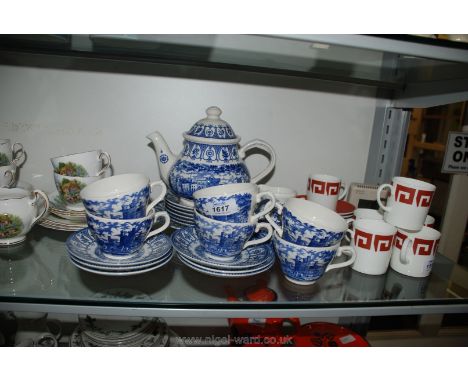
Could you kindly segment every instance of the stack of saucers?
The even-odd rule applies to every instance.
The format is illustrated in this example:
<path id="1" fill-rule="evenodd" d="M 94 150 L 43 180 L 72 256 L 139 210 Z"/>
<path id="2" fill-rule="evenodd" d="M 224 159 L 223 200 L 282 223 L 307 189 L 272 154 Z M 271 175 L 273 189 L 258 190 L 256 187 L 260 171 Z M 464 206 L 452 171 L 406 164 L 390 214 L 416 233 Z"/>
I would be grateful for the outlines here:
<path id="1" fill-rule="evenodd" d="M 175 229 L 191 226 L 194 226 L 194 211 L 193 207 L 189 207 L 184 205 L 180 203 L 178 198 L 173 193 L 168 192 L 165 197 L 165 209 L 169 215 L 171 220 L 171 227 Z"/>
<path id="2" fill-rule="evenodd" d="M 87 227 L 71 235 L 67 240 L 66 244 L 69 255 L 70 261 L 79 268 L 92 273 L 110 276 L 129 276 L 144 273 L 161 267 L 169 262 L 172 256 L 172 247 L 171 242 L 168 236 L 162 233 L 148 239 L 141 248 L 137 251 L 125 256 L 115 256 L 104 253 L 100 250 L 96 241 Z"/>
<path id="3" fill-rule="evenodd" d="M 48 195 L 50 204 L 49 209 L 50 213 L 40 221 L 40 225 L 51 229 L 65 231 L 76 231 L 84 228 L 87 226 L 86 221 L 86 216 L 85 211 L 79 211 L 68 209 L 66 203 L 56 190 Z"/>
<path id="4" fill-rule="evenodd" d="M 169 335 L 167 325 L 163 320 L 154 318 L 119 317 L 114 319 L 108 317 L 90 316 L 79 316 L 79 325 L 73 333 L 70 339 L 70 346 L 75 347 L 139 347 L 168 346 L 169 342 Z"/>
<path id="5" fill-rule="evenodd" d="M 230 278 L 236 278 L 256 275 L 265 271 L 271 268 L 275 261 L 275 257 L 273 249 L 270 244 L 262 244 L 246 248 L 239 255 L 234 258 L 223 259 L 222 257 L 215 256 L 204 248 L 197 235 L 194 227 L 188 227 L 176 231 L 172 236 L 172 243 L 177 252 L 179 260 L 188 267 L 198 272 L 212 276 Z"/>
<path id="6" fill-rule="evenodd" d="M 340 216 L 346 220 L 347 220 L 353 217 L 356 207 L 352 204 L 346 201 L 342 200 L 338 200 L 337 202 L 336 211 Z"/>

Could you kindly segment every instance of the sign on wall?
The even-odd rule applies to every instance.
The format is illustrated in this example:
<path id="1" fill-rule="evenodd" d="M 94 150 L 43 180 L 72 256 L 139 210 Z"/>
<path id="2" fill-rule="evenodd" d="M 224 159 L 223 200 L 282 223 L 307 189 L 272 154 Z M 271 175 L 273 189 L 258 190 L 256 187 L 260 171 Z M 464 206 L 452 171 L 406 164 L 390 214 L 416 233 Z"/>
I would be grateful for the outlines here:
<path id="1" fill-rule="evenodd" d="M 446 173 L 468 174 L 468 132 L 450 132 L 447 142 L 444 160 L 441 172 Z"/>

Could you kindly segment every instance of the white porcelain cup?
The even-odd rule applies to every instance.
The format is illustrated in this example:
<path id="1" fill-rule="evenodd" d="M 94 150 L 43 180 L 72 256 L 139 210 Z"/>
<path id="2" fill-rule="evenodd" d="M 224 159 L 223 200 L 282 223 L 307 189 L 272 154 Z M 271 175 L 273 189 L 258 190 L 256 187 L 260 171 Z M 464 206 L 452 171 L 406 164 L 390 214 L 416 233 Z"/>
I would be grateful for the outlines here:
<path id="1" fill-rule="evenodd" d="M 373 275 L 380 275 L 386 273 L 392 254 L 392 246 L 396 229 L 395 227 L 382 221 L 376 220 L 361 219 L 355 221 L 353 229 L 348 231 L 352 238 L 351 243 L 356 253 L 356 259 L 351 268 L 364 274 Z"/>
<path id="2" fill-rule="evenodd" d="M 19 243 L 25 240 L 26 235 L 37 222 L 48 210 L 49 206 L 49 202 L 46 194 L 39 190 L 34 190 L 32 195 L 30 191 L 19 188 L 0 188 L 0 244 L 14 244 Z M 45 201 L 41 212 L 37 206 L 39 196 Z"/>
<path id="3" fill-rule="evenodd" d="M 16 182 L 16 167 L 13 163 L 8 165 L 0 167 L 0 187 L 6 187 L 8 188 L 14 186 Z"/>
<path id="4" fill-rule="evenodd" d="M 24 157 L 24 153 L 23 146 L 17 142 L 12 145 L 9 139 L 0 139 L 0 166 L 5 166 L 11 164 L 18 165 L 19 161 Z"/>
<path id="5" fill-rule="evenodd" d="M 336 210 L 337 201 L 344 199 L 347 193 L 347 189 L 340 179 L 335 176 L 320 174 L 309 175 L 307 187 L 307 200 L 320 204 L 334 211 Z"/>
<path id="6" fill-rule="evenodd" d="M 384 219 L 383 214 L 379 212 L 380 211 L 373 209 L 359 208 L 354 211 L 355 220 L 367 219 L 368 220 L 382 220 Z"/>
<path id="7" fill-rule="evenodd" d="M 274 208 L 276 200 L 273 194 L 269 192 L 259 192 L 258 185 L 251 183 L 235 183 L 216 186 L 203 189 L 196 191 L 193 195 L 196 210 L 206 217 L 220 221 L 236 223 L 254 223 L 267 214 Z M 258 213 L 254 213 L 256 204 L 264 200 L 268 201 Z"/>
<path id="8" fill-rule="evenodd" d="M 91 151 L 73 154 L 51 158 L 51 162 L 55 173 L 62 175 L 76 177 L 90 177 L 99 176 L 105 173 L 105 171 L 111 166 L 111 157 L 107 152 L 100 150 Z"/>
<path id="9" fill-rule="evenodd" d="M 432 184 L 411 178 L 399 177 L 394 177 L 391 184 L 383 184 L 378 188 L 377 195 L 377 201 L 380 207 L 385 211 L 384 218 L 385 221 L 399 228 L 416 231 L 420 230 L 423 226 L 430 207 L 431 203 L 436 187 Z M 380 196 L 384 188 L 389 188 L 391 193 L 387 200 L 387 206 L 383 205 Z"/>
<path id="10" fill-rule="evenodd" d="M 400 229 L 396 232 L 395 237 L 390 265 L 391 268 L 400 273 L 408 276 L 417 277 L 425 277 L 429 275 L 431 271 L 441 235 L 439 231 L 429 227 L 424 227 L 419 231 L 414 232 Z"/>
<path id="11" fill-rule="evenodd" d="M 424 226 L 431 227 L 429 228 L 434 228 L 435 222 L 435 218 L 433 216 L 429 215 L 428 214 L 425 220 L 424 225 Z"/>
<path id="12" fill-rule="evenodd" d="M 261 192 L 269 192 L 273 194 L 274 195 L 277 202 L 283 205 L 288 199 L 293 198 L 297 196 L 297 192 L 294 190 L 286 187 L 270 186 L 262 184 L 263 185 L 258 185 L 260 193 Z"/>

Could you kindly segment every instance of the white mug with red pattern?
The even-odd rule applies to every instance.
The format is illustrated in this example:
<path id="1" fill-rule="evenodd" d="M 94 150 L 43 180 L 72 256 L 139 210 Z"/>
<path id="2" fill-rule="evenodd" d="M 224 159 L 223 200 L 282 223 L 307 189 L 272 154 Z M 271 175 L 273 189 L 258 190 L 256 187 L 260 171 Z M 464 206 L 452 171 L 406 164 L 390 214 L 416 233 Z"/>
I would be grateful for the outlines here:
<path id="1" fill-rule="evenodd" d="M 441 235 L 440 232 L 432 228 L 424 226 L 420 231 L 414 232 L 398 229 L 395 236 L 390 267 L 401 274 L 414 277 L 425 277 L 430 274 Z"/>
<path id="2" fill-rule="evenodd" d="M 391 184 L 383 184 L 378 188 L 377 195 L 377 201 L 380 207 L 385 211 L 384 218 L 385 221 L 399 228 L 407 230 L 419 231 L 423 226 L 430 207 L 431 203 L 436 187 L 432 184 L 411 178 L 399 177 L 394 177 Z M 387 206 L 383 205 L 380 196 L 384 188 L 390 188 L 391 194 L 387 200 Z"/>
<path id="3" fill-rule="evenodd" d="M 307 190 L 307 200 L 320 204 L 336 212 L 337 201 L 342 199 L 346 196 L 347 192 L 345 185 L 339 178 L 330 175 L 318 174 L 310 175 L 308 179 Z"/>
<path id="4" fill-rule="evenodd" d="M 351 234 L 351 244 L 356 253 L 356 259 L 352 266 L 352 269 L 365 274 L 372 275 L 380 275 L 385 273 L 388 268 L 392 253 L 392 246 L 396 231 L 395 227 L 380 220 L 361 219 L 354 222 L 353 230 L 346 231 Z"/>

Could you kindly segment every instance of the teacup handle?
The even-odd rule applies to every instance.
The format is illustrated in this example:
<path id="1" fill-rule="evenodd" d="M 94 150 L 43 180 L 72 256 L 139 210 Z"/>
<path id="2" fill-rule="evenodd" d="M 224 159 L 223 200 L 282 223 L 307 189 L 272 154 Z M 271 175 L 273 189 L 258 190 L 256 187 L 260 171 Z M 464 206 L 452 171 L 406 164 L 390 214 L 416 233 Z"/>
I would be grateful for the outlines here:
<path id="1" fill-rule="evenodd" d="M 255 176 L 251 178 L 250 183 L 256 183 L 262 179 L 272 171 L 275 166 L 276 162 L 276 154 L 272 146 L 271 146 L 266 142 L 262 140 L 256 139 L 248 142 L 243 146 L 239 150 L 239 155 L 240 159 L 245 159 L 247 151 L 253 148 L 257 148 L 268 153 L 270 157 L 269 163 L 265 169 Z"/>
<path id="2" fill-rule="evenodd" d="M 385 188 L 389 188 L 391 192 L 391 195 L 393 195 L 393 188 L 391 184 L 383 184 L 381 185 L 380 185 L 377 191 L 377 200 L 378 204 L 385 212 L 389 212 L 391 211 L 391 207 L 388 207 L 382 204 L 381 197 L 380 198 L 381 193 Z"/>
<path id="3" fill-rule="evenodd" d="M 151 183 L 150 184 L 150 189 L 151 189 L 155 186 L 159 185 L 162 189 L 161 193 L 154 201 L 150 203 L 146 209 L 146 215 L 160 202 L 163 200 L 167 192 L 167 188 L 165 184 L 162 180 L 158 181 L 155 181 Z"/>
<path id="4" fill-rule="evenodd" d="M 281 238 L 283 234 L 283 230 L 282 227 L 278 226 L 269 213 L 265 217 L 268 222 L 279 235 Z M 282 205 L 278 202 L 276 202 L 275 205 L 278 210 L 278 214 L 282 214 L 283 205 Z"/>
<path id="5" fill-rule="evenodd" d="M 12 161 L 16 166 L 20 160 L 21 159 L 24 157 L 24 150 L 22 144 L 18 142 L 15 142 L 12 146 L 13 159 Z"/>
<path id="6" fill-rule="evenodd" d="M 6 170 L 4 174 L 4 176 L 8 176 L 10 179 L 8 183 L 4 186 L 2 186 L 8 188 L 12 186 L 13 186 L 16 180 L 16 170 Z"/>
<path id="7" fill-rule="evenodd" d="M 110 167 L 111 163 L 111 159 L 110 154 L 104 151 L 99 155 L 99 159 L 102 160 L 105 158 L 104 164 L 102 169 L 98 172 L 97 176 L 100 176 L 105 173 L 106 170 Z"/>
<path id="8" fill-rule="evenodd" d="M 257 223 L 255 230 L 256 234 L 257 233 L 263 228 L 267 230 L 268 232 L 266 236 L 262 238 L 249 241 L 244 245 L 243 249 L 244 249 L 250 246 L 259 244 L 263 243 L 267 241 L 271 238 L 273 231 L 273 230 L 270 224 L 266 223 Z"/>
<path id="9" fill-rule="evenodd" d="M 46 194 L 40 190 L 34 190 L 35 198 L 34 202 L 37 202 L 38 196 L 42 197 L 44 200 L 44 208 L 42 212 L 37 216 L 33 219 L 31 226 L 31 227 L 46 214 L 49 208 L 49 200 Z"/>
<path id="10" fill-rule="evenodd" d="M 256 222 L 260 218 L 271 212 L 271 210 L 275 207 L 276 201 L 276 199 L 274 195 L 270 192 L 262 192 L 257 194 L 256 201 L 258 203 L 264 199 L 268 199 L 268 201 L 264 209 L 255 215 L 251 216 L 250 222 L 252 223 Z"/>
<path id="11" fill-rule="evenodd" d="M 343 200 L 346 197 L 348 190 L 346 186 L 346 183 L 342 182 L 341 181 L 340 189 L 339 200 Z"/>
<path id="12" fill-rule="evenodd" d="M 410 243 L 412 246 L 412 239 L 411 239 L 407 237 L 404 241 L 400 252 L 400 261 L 401 263 L 406 265 L 410 262 L 408 254 L 408 247 L 410 247 Z"/>
<path id="13" fill-rule="evenodd" d="M 345 236 L 345 238 L 350 244 L 354 238 L 355 232 L 354 234 L 354 229 L 347 229 L 344 236 Z"/>
<path id="14" fill-rule="evenodd" d="M 344 247 L 339 247 L 338 250 L 337 255 L 334 257 L 339 257 L 344 253 L 351 253 L 351 258 L 348 260 L 344 262 L 336 264 L 329 264 L 326 269 L 325 272 L 335 269 L 343 268 L 352 265 L 354 262 L 356 257 L 356 253 L 353 247 L 351 246 L 342 246 Z"/>
<path id="15" fill-rule="evenodd" d="M 147 239 L 158 234 L 159 233 L 163 231 L 169 226 L 170 222 L 170 218 L 167 212 L 163 211 L 161 211 L 154 214 L 153 225 L 155 224 L 157 220 L 161 217 L 164 217 L 165 221 L 163 225 L 159 228 L 149 232 L 145 239 Z"/>

